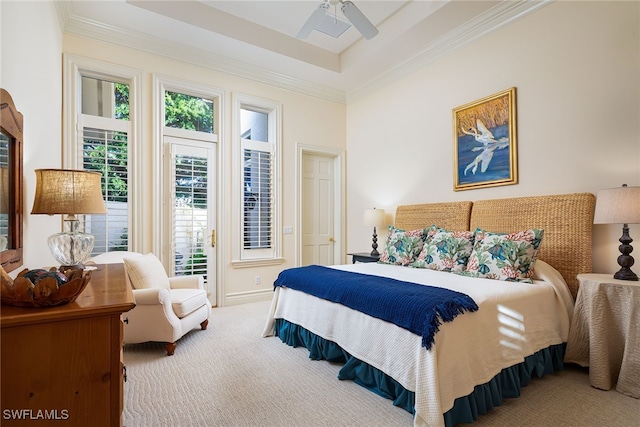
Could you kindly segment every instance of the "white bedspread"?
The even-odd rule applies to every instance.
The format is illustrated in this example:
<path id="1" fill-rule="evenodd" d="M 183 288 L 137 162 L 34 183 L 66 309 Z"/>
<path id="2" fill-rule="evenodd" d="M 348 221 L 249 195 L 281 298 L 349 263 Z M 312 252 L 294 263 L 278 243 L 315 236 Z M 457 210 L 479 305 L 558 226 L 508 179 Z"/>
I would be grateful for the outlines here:
<path id="1" fill-rule="evenodd" d="M 525 284 L 464 277 L 445 272 L 373 263 L 362 263 L 334 266 L 338 269 L 395 278 L 401 280 L 453 289 L 471 296 L 479 307 L 479 311 L 460 315 L 452 322 L 444 323 L 435 337 L 435 345 L 428 352 L 421 344 L 421 337 L 387 322 L 366 315 L 338 304 L 286 288 L 276 288 L 263 336 L 273 336 L 276 318 L 283 318 L 339 345 L 352 355 L 391 376 L 407 389 L 416 393 L 414 426 L 443 426 L 443 413 L 451 409 L 456 398 L 470 394 L 475 386 L 487 382 L 505 368 L 523 362 L 525 357 L 551 345 L 566 342 L 573 308 L 573 300 L 563 279 L 553 268 L 539 261 L 536 266 L 538 280 L 531 284 Z"/>

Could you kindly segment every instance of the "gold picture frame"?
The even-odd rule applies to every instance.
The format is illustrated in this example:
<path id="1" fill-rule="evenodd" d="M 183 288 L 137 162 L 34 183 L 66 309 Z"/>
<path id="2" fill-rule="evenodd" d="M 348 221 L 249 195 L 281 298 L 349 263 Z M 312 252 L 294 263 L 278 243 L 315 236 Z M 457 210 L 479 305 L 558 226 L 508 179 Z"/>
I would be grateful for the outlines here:
<path id="1" fill-rule="evenodd" d="M 514 184 L 518 184 L 517 157 L 516 104 L 516 87 L 508 89 L 453 109 L 454 161 L 454 191 Z"/>

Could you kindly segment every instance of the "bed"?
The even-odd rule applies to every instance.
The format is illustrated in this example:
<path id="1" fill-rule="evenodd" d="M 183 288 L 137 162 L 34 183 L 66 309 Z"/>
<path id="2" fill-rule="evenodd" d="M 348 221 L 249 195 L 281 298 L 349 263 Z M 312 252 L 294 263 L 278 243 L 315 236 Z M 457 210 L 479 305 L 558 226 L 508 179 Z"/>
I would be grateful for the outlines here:
<path id="1" fill-rule="evenodd" d="M 398 206 L 394 227 L 406 230 L 426 229 L 435 224 L 446 230 L 487 230 L 497 233 L 511 233 L 533 229 L 544 230 L 531 283 L 516 282 L 474 277 L 412 266 L 377 263 L 359 263 L 329 267 L 346 273 L 390 278 L 404 282 L 451 290 L 471 297 L 479 309 L 458 314 L 453 320 L 441 323 L 428 350 L 424 345 L 424 337 L 388 322 L 335 302 L 284 286 L 275 287 L 271 308 L 263 333 L 265 337 L 276 335 L 288 345 L 308 347 L 311 359 L 324 359 L 345 363 L 338 378 L 351 379 L 385 397 L 414 414 L 414 426 L 445 426 L 471 422 L 501 403 L 504 397 L 517 397 L 533 375 L 541 376 L 562 368 L 565 345 L 578 287 L 577 274 L 591 271 L 591 239 L 595 197 L 588 193 Z"/>

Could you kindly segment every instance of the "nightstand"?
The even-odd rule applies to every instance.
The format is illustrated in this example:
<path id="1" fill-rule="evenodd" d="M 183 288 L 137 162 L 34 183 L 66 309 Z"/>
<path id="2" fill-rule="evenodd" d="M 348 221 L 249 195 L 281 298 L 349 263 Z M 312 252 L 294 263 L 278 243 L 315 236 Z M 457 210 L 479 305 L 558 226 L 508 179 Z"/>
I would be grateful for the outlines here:
<path id="1" fill-rule="evenodd" d="M 617 381 L 616 390 L 623 394 L 640 399 L 640 320 L 640 281 L 615 280 L 612 274 L 579 274 L 578 278 L 580 285 L 575 304 L 566 350 L 565 361 L 589 367 L 589 375 L 591 386 L 609 391 Z"/>
<path id="2" fill-rule="evenodd" d="M 347 254 L 352 256 L 352 262 L 354 263 L 359 262 L 366 263 L 373 262 L 377 262 L 379 259 L 379 255 L 372 255 L 368 252 L 361 252 L 359 253 L 348 253 L 350 254 Z"/>

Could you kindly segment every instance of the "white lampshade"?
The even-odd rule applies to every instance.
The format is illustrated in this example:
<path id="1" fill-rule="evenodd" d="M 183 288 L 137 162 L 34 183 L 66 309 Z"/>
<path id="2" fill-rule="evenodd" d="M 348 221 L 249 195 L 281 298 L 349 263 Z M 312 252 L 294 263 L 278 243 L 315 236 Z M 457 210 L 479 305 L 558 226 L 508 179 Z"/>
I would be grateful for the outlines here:
<path id="1" fill-rule="evenodd" d="M 640 223 L 640 187 L 630 187 L 625 186 L 621 187 L 606 189 L 598 191 L 594 216 L 594 224 L 635 224 Z"/>
<path id="2" fill-rule="evenodd" d="M 384 226 L 385 222 L 385 211 L 382 209 L 378 209 L 375 208 L 371 209 L 365 210 L 364 215 L 363 222 L 365 226 L 369 226 L 378 227 Z"/>

